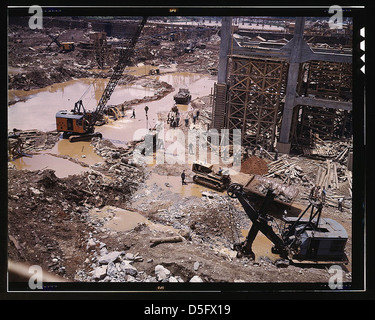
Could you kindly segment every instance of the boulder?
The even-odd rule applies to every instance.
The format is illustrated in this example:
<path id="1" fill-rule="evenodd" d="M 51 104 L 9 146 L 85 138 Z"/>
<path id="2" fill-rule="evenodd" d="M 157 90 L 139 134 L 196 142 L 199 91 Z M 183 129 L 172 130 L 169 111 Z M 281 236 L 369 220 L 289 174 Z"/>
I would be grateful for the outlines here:
<path id="1" fill-rule="evenodd" d="M 100 257 L 98 262 L 100 263 L 98 264 L 109 264 L 110 262 L 114 262 L 118 259 L 120 255 L 124 254 L 124 252 L 122 251 L 113 251 L 108 253 L 103 256 Z"/>
<path id="2" fill-rule="evenodd" d="M 164 281 L 168 279 L 170 277 L 171 273 L 170 271 L 161 265 L 157 265 L 155 268 L 155 272 L 156 278 L 158 281 Z"/>
<path id="3" fill-rule="evenodd" d="M 107 273 L 107 266 L 105 265 L 98 267 L 94 269 L 93 274 L 94 279 L 99 280 L 104 279 Z"/>
<path id="4" fill-rule="evenodd" d="M 203 282 L 203 280 L 198 276 L 196 275 L 192 277 L 189 282 Z"/>
<path id="5" fill-rule="evenodd" d="M 121 270 L 125 272 L 126 275 L 135 276 L 136 276 L 138 272 L 136 268 L 133 266 L 132 266 L 130 262 L 126 260 L 125 260 L 121 262 L 120 266 Z"/>

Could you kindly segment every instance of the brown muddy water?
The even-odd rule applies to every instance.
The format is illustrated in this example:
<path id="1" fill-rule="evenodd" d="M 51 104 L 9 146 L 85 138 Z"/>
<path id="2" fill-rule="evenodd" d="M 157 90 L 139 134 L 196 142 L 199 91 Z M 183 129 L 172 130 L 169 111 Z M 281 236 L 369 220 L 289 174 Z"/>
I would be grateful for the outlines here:
<path id="1" fill-rule="evenodd" d="M 185 181 L 187 184 L 182 186 L 182 182 L 180 176 L 164 175 L 160 175 L 153 172 L 148 179 L 147 182 L 148 185 L 151 186 L 155 184 L 159 187 L 164 190 L 168 190 L 172 192 L 180 194 L 183 197 L 195 196 L 196 197 L 202 197 L 202 192 L 210 193 L 214 192 L 220 195 L 225 195 L 226 193 L 219 192 L 200 185 L 194 183 L 191 178 L 187 177 Z"/>
<path id="2" fill-rule="evenodd" d="M 8 107 L 8 130 L 15 128 L 22 130 L 33 129 L 44 131 L 51 131 L 56 129 L 55 115 L 57 111 L 73 109 L 75 101 L 82 99 L 84 107 L 88 110 L 94 110 L 97 105 L 104 90 L 108 79 L 88 79 L 84 78 L 55 84 L 45 88 L 27 91 L 19 90 L 8 90 L 8 100 L 22 100 Z M 185 72 L 177 72 L 151 76 L 149 78 L 167 82 L 174 87 L 175 91 L 158 100 L 139 104 L 134 107 L 136 115 L 135 119 L 131 118 L 132 110 L 127 111 L 124 118 L 96 128 L 96 131 L 101 132 L 104 138 L 111 140 L 114 144 L 121 146 L 132 140 L 137 129 L 148 129 L 154 127 L 158 119 L 158 112 L 168 112 L 174 104 L 173 96 L 177 93 L 179 88 L 188 88 L 193 99 L 210 94 L 216 78 L 212 76 Z M 108 105 L 116 105 L 128 101 L 154 95 L 156 90 L 136 84 L 125 86 L 117 86 L 112 95 Z M 129 69 L 128 72 L 141 73 L 144 67 Z M 147 120 L 144 109 L 147 104 L 149 108 Z M 184 107 L 182 111 L 187 111 L 188 107 Z"/>
<path id="3" fill-rule="evenodd" d="M 84 79 L 73 80 L 62 83 L 57 83 L 47 87 L 28 91 L 18 90 L 8 90 L 8 100 L 22 100 L 8 107 L 8 130 L 15 128 L 22 130 L 33 129 L 37 129 L 43 131 L 51 131 L 56 129 L 56 123 L 55 116 L 57 111 L 64 110 L 69 110 L 74 108 L 74 103 L 81 98 L 84 106 L 87 110 L 94 110 L 98 103 L 108 81 L 108 79 L 94 79 L 82 78 Z M 116 105 L 128 100 L 137 99 L 141 99 L 147 96 L 153 96 L 154 90 L 150 88 L 142 87 L 139 83 L 131 86 L 123 85 L 118 85 L 107 104 L 112 105 Z"/>
<path id="4" fill-rule="evenodd" d="M 15 128 L 23 130 L 34 129 L 45 131 L 51 131 L 56 129 L 55 118 L 56 111 L 73 108 L 76 101 L 81 98 L 86 109 L 90 110 L 95 109 L 105 88 L 108 79 L 88 79 L 84 78 L 55 84 L 41 89 L 27 91 L 19 90 L 8 90 L 8 100 L 22 100 L 8 107 L 8 130 Z M 151 128 L 156 124 L 159 112 L 168 112 L 174 104 L 173 96 L 177 93 L 179 88 L 189 88 L 193 99 L 210 94 L 216 78 L 208 75 L 180 72 L 173 72 L 164 74 L 149 76 L 149 78 L 167 82 L 173 86 L 176 90 L 159 100 L 135 105 L 136 119 L 130 118 L 132 111 L 128 111 L 124 118 L 96 128 L 96 131 L 102 132 L 104 138 L 111 140 L 115 145 L 122 146 L 134 139 L 134 134 L 138 129 Z M 104 161 L 101 157 L 96 154 L 89 142 L 79 142 L 71 143 L 67 140 L 61 139 L 52 149 L 43 151 L 31 157 L 24 157 L 13 162 L 17 169 L 37 170 L 47 168 L 55 170 L 57 176 L 61 177 L 86 171 L 88 168 L 62 157 L 69 157 L 89 165 Z M 135 99 L 140 99 L 154 94 L 155 90 L 139 85 L 146 80 L 144 78 L 132 85 L 118 85 L 114 91 L 108 104 L 118 104 Z M 138 75 L 147 75 L 151 67 L 146 66 L 128 68 L 126 72 Z M 184 193 L 195 193 L 194 188 L 184 186 L 180 191 Z M 191 106 L 179 106 L 181 111 L 187 111 Z M 147 104 L 149 108 L 147 120 L 144 109 Z"/>
<path id="5" fill-rule="evenodd" d="M 140 213 L 112 206 L 105 206 L 99 209 L 95 208 L 90 210 L 90 214 L 95 218 L 105 219 L 104 227 L 109 229 L 115 231 L 125 232 L 130 231 L 135 228 L 139 224 L 145 224 L 152 230 L 158 231 L 169 232 L 178 234 L 178 230 L 170 226 L 164 225 L 157 223 L 152 222 Z"/>
<path id="6" fill-rule="evenodd" d="M 95 153 L 94 149 L 90 142 L 82 141 L 74 143 L 70 143 L 69 140 L 61 139 L 55 145 L 52 149 L 42 151 L 36 154 L 30 155 L 29 157 L 25 156 L 12 161 L 18 171 L 23 169 L 32 171 L 37 170 L 50 169 L 54 170 L 57 177 L 62 178 L 69 176 L 69 175 L 80 174 L 91 170 L 88 166 L 98 163 L 103 162 L 103 158 Z M 87 166 L 83 166 L 79 162 L 83 163 Z M 78 161 L 69 160 L 74 159 Z"/>
<path id="7" fill-rule="evenodd" d="M 55 175 L 59 178 L 63 178 L 71 175 L 80 174 L 87 171 L 91 170 L 67 159 L 57 157 L 52 155 L 46 154 L 38 154 L 31 157 L 23 157 L 19 158 L 12 162 L 18 170 L 24 169 L 29 170 L 38 170 L 51 169 L 55 171 Z"/>

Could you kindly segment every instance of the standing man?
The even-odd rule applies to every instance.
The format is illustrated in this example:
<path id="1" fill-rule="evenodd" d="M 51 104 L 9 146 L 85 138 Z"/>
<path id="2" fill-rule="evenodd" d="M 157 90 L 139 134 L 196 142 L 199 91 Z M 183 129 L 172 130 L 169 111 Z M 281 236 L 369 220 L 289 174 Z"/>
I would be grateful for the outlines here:
<path id="1" fill-rule="evenodd" d="M 194 126 L 196 122 L 196 116 L 197 115 L 193 114 L 193 122 Z"/>
<path id="2" fill-rule="evenodd" d="M 325 203 L 326 195 L 326 190 L 324 185 L 321 193 L 321 199 L 322 203 Z"/>
<path id="3" fill-rule="evenodd" d="M 193 147 L 193 145 L 191 141 L 189 144 L 189 154 L 194 154 Z"/>
<path id="4" fill-rule="evenodd" d="M 134 120 L 136 116 L 135 113 L 135 109 L 133 108 L 132 116 L 129 118 L 134 118 Z"/>
<path id="5" fill-rule="evenodd" d="M 149 107 L 146 105 L 144 109 L 145 111 L 146 116 L 147 118 L 148 114 Z"/>
<path id="6" fill-rule="evenodd" d="M 275 149 L 275 154 L 274 161 L 277 161 L 278 159 L 278 151 L 279 150 Z"/>
<path id="7" fill-rule="evenodd" d="M 315 200 L 315 192 L 317 191 L 315 191 L 317 187 L 318 186 L 314 185 L 310 192 L 309 198 L 312 200 Z"/>
<path id="8" fill-rule="evenodd" d="M 186 185 L 187 183 L 185 181 L 185 176 L 186 178 L 185 174 L 185 170 L 184 169 L 181 175 L 182 183 L 182 185 Z"/>
<path id="9" fill-rule="evenodd" d="M 342 212 L 343 210 L 343 198 L 342 197 L 338 199 L 338 210 Z"/>

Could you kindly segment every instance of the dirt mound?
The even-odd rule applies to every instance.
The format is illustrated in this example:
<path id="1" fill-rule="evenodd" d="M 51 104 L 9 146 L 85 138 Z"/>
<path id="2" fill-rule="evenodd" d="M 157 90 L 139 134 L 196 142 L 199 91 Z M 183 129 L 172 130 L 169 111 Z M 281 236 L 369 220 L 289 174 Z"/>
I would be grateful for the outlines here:
<path id="1" fill-rule="evenodd" d="M 77 269 L 83 268 L 83 263 L 88 256 L 86 248 L 84 244 L 94 229 L 90 222 L 89 210 L 93 207 L 97 208 L 106 205 L 116 204 L 118 206 L 125 205 L 135 188 L 135 179 L 131 179 L 131 173 L 123 169 L 124 174 L 121 179 L 115 181 L 103 179 L 102 174 L 88 173 L 79 176 L 75 175 L 59 179 L 52 170 L 37 171 L 17 170 L 8 170 L 9 181 L 8 194 L 8 219 L 9 241 L 8 248 L 9 258 L 16 262 L 20 261 L 40 265 L 43 269 L 72 280 Z"/>
<path id="2" fill-rule="evenodd" d="M 261 175 L 266 174 L 268 173 L 268 169 L 267 164 L 264 160 L 256 156 L 252 156 L 241 163 L 241 171 L 242 173 L 251 174 L 256 174 Z"/>

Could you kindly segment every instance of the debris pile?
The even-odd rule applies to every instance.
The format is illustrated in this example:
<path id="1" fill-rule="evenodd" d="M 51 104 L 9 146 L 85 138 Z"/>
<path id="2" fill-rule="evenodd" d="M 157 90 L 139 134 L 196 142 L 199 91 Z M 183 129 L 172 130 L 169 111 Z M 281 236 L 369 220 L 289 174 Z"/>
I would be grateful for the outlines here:
<path id="1" fill-rule="evenodd" d="M 37 130 L 23 130 L 13 129 L 13 132 L 8 134 L 8 159 L 14 159 L 17 157 L 26 155 L 28 153 L 32 153 L 37 151 L 46 150 L 52 148 L 59 139 L 59 133 L 55 131 L 48 132 L 44 132 Z"/>
<path id="2" fill-rule="evenodd" d="M 263 175 L 268 173 L 270 169 L 269 168 L 264 160 L 256 156 L 251 156 L 245 160 L 241 163 L 241 171 L 242 173 Z"/>
<path id="3" fill-rule="evenodd" d="M 292 185 L 286 184 L 282 184 L 278 183 L 275 179 L 263 177 L 261 176 L 256 176 L 255 178 L 260 183 L 256 186 L 258 191 L 264 195 L 266 195 L 268 189 L 271 189 L 275 195 L 275 198 L 287 203 L 292 203 L 296 198 L 299 192 L 297 188 Z"/>
<path id="4" fill-rule="evenodd" d="M 78 270 L 74 280 L 89 282 L 172 282 L 185 282 L 183 278 L 179 275 L 172 275 L 172 272 L 161 264 L 157 264 L 153 269 L 151 274 L 148 274 L 148 271 L 141 270 L 143 265 L 139 262 L 144 262 L 147 264 L 152 264 L 154 259 L 149 259 L 145 262 L 143 257 L 137 253 L 134 254 L 128 251 L 108 251 L 105 243 L 102 242 L 94 238 L 89 238 L 86 245 L 88 251 L 94 252 L 92 260 L 86 259 L 85 264 L 90 265 L 91 271 Z M 196 275 L 189 280 L 191 282 L 204 282 L 201 278 Z M 146 270 L 152 269 L 151 267 Z"/>
<path id="5" fill-rule="evenodd" d="M 314 144 L 313 142 L 314 147 L 312 148 L 307 147 L 303 147 L 303 151 L 304 155 L 314 159 L 322 159 L 320 160 L 330 159 L 333 161 L 339 162 L 341 164 L 347 163 L 349 153 L 352 149 L 352 140 L 344 141 L 337 141 L 323 140 L 316 136 L 314 136 Z"/>
<path id="6" fill-rule="evenodd" d="M 297 182 L 301 182 L 309 184 L 309 180 L 304 173 L 302 168 L 297 164 L 298 160 L 292 160 L 283 158 L 278 160 L 271 162 L 267 165 L 268 169 L 268 173 L 264 177 L 276 177 L 281 179 L 283 183 L 289 184 Z"/>

